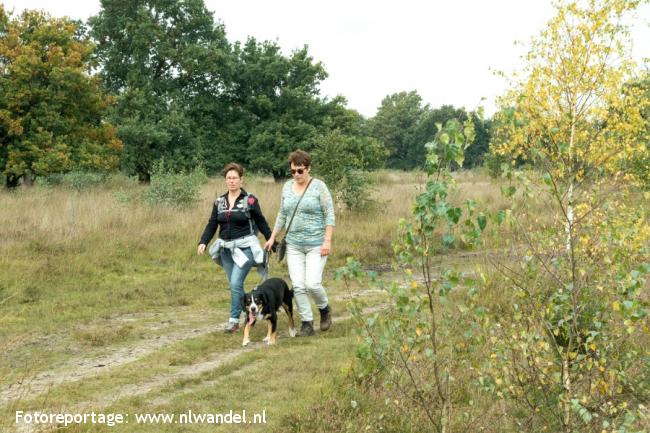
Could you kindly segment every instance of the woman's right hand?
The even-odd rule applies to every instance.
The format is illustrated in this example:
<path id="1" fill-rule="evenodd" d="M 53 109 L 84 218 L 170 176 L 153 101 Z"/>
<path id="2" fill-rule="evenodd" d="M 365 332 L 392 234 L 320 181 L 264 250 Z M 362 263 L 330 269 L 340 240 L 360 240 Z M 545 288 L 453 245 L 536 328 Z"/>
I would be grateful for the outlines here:
<path id="1" fill-rule="evenodd" d="M 203 255 L 206 249 L 206 244 L 199 244 L 198 249 L 197 251 L 198 255 Z"/>
<path id="2" fill-rule="evenodd" d="M 275 242 L 275 240 L 272 236 L 264 245 L 264 249 L 267 251 L 271 251 L 272 248 Z"/>

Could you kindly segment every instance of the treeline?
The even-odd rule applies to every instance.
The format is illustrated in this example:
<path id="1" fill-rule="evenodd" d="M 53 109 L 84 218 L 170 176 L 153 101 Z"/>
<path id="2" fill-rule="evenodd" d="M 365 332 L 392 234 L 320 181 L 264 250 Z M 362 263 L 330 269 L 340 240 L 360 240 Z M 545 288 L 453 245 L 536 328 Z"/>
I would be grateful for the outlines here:
<path id="1" fill-rule="evenodd" d="M 328 75 L 323 65 L 311 57 L 306 46 L 285 56 L 277 43 L 250 38 L 244 43 L 227 41 L 226 30 L 200 0 L 142 0 L 132 1 L 102 0 L 100 12 L 84 23 L 29 10 L 14 17 L 0 4 L 0 170 L 9 187 L 49 174 L 73 171 L 122 171 L 148 182 L 159 160 L 173 171 L 188 171 L 201 165 L 209 175 L 217 172 L 227 161 L 239 161 L 252 171 L 286 177 L 286 154 L 297 148 L 342 157 L 350 170 L 368 170 L 381 167 L 411 169 L 424 165 L 425 145 L 434 135 L 437 123 L 442 124 L 452 118 L 473 118 L 477 137 L 468 150 L 466 165 L 477 165 L 488 148 L 490 123 L 451 105 L 433 109 L 414 91 L 389 95 L 383 100 L 375 117 L 368 119 L 347 107 L 345 97 L 326 98 L 320 95 L 319 85 Z"/>

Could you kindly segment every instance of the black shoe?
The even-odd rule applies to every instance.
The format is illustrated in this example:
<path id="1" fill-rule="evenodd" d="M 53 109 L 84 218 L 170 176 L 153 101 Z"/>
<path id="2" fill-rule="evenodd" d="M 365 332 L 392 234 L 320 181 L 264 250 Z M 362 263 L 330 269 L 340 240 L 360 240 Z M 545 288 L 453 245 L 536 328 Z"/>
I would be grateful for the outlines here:
<path id="1" fill-rule="evenodd" d="M 330 327 L 332 323 L 331 314 L 331 309 L 329 305 L 323 309 L 319 309 L 320 313 L 320 330 L 323 331 L 327 331 Z"/>
<path id="2" fill-rule="evenodd" d="M 310 336 L 314 336 L 315 332 L 313 328 L 313 322 L 311 321 L 303 321 L 302 324 L 300 331 L 296 334 L 299 337 Z"/>

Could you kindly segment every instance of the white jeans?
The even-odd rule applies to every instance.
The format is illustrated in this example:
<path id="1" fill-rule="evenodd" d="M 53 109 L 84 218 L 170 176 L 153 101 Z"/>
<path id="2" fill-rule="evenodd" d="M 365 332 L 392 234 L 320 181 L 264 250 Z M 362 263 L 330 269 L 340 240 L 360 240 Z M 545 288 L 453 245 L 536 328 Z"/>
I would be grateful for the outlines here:
<path id="1" fill-rule="evenodd" d="M 309 297 L 311 296 L 319 310 L 328 306 L 328 298 L 322 283 L 322 275 L 327 260 L 327 256 L 321 256 L 320 253 L 321 246 L 310 247 L 296 246 L 288 244 L 286 255 L 289 274 L 293 288 L 294 296 L 300 317 L 302 321 L 312 321 L 313 317 Z"/>

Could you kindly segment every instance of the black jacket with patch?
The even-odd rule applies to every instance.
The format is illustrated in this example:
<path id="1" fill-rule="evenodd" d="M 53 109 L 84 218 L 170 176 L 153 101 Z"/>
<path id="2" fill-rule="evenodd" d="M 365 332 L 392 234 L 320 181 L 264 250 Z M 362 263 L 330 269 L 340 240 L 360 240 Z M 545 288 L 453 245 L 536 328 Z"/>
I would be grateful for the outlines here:
<path id="1" fill-rule="evenodd" d="M 228 201 L 228 192 L 216 199 L 213 205 L 211 216 L 206 226 L 200 239 L 199 244 L 203 244 L 207 245 L 211 240 L 218 229 L 219 229 L 218 237 L 227 241 L 247 236 L 251 234 L 251 225 L 249 221 L 249 217 L 257 228 L 261 231 L 267 241 L 271 235 L 271 230 L 265 218 L 262 213 L 259 202 L 255 196 L 249 195 L 243 188 L 232 209 L 231 210 Z M 247 204 L 243 203 L 246 198 Z"/>

